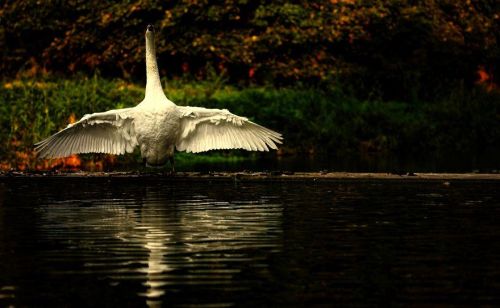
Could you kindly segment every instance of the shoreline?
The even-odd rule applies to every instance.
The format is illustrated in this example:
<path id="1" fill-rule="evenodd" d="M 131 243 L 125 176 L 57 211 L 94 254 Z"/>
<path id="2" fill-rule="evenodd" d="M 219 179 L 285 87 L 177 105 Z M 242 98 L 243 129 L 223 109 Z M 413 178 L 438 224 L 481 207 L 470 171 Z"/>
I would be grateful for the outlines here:
<path id="1" fill-rule="evenodd" d="M 500 181 L 500 173 L 408 173 L 404 174 L 359 172 L 178 172 L 174 174 L 158 172 L 86 172 L 82 171 L 68 172 L 39 171 L 35 172 L 11 171 L 6 172 L 0 172 L 0 182 L 5 182 L 11 179 L 124 179 L 149 179 L 173 181 L 196 181 L 200 180 L 219 181 L 241 181 L 250 182 L 257 181 L 312 182 L 345 181 L 368 181 L 372 180 L 383 181 L 400 181 L 404 182 L 415 181 L 447 181 L 451 180 L 460 181 Z"/>

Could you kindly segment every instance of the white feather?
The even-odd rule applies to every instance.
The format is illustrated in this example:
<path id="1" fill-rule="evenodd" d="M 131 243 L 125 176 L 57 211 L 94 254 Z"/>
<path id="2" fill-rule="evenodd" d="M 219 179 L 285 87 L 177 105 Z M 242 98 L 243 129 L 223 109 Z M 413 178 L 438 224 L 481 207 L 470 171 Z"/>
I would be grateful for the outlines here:
<path id="1" fill-rule="evenodd" d="M 266 151 L 270 148 L 277 149 L 276 144 L 280 144 L 282 139 L 281 134 L 275 132 L 262 127 L 250 121 L 246 118 L 235 115 L 226 110 L 214 109 L 209 109 L 197 107 L 182 107 L 178 106 L 181 116 L 180 136 L 175 147 L 180 151 L 194 152 L 194 153 L 217 149 L 241 149 L 257 151 Z"/>
<path id="2" fill-rule="evenodd" d="M 130 108 L 118 110 L 111 110 L 106 112 L 87 115 L 77 122 L 71 125 L 50 137 L 36 144 L 36 150 L 40 158 L 51 158 L 64 157 L 71 154 L 84 153 L 103 153 L 118 154 L 132 151 L 137 144 L 136 138 L 129 138 L 127 143 L 121 142 L 126 139 L 123 135 L 130 129 L 129 126 L 134 125 L 133 120 L 134 110 Z M 119 114 L 121 117 L 115 117 Z"/>

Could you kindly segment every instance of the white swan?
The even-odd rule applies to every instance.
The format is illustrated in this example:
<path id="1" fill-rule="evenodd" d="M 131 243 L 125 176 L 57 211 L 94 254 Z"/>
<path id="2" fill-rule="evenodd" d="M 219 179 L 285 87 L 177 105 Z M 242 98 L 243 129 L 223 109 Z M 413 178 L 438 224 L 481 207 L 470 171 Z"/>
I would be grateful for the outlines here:
<path id="1" fill-rule="evenodd" d="M 148 166 L 160 166 L 165 164 L 169 159 L 173 168 L 174 147 L 179 151 L 183 151 L 196 153 L 216 149 L 242 149 L 256 151 L 266 151 L 270 149 L 277 149 L 277 144 L 283 143 L 281 134 L 258 125 L 250 121 L 246 118 L 235 115 L 224 109 L 208 109 L 199 107 L 177 106 L 165 96 L 161 85 L 156 57 L 153 26 L 148 25 L 146 32 L 146 66 L 147 80 L 144 100 L 134 107 L 84 115 L 80 120 L 35 145 L 35 149 L 39 158 L 57 158 L 79 153 L 98 153 L 121 154 L 133 152 L 136 146 L 140 146 L 141 156 Z"/>

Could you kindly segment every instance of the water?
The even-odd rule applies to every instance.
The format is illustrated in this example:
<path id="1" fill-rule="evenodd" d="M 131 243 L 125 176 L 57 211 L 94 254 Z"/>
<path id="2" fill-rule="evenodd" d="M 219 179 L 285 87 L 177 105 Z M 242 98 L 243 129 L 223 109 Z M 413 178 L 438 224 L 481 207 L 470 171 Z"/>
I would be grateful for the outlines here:
<path id="1" fill-rule="evenodd" d="M 452 182 L 449 186 L 439 182 L 336 181 L 329 183 L 244 183 L 199 181 L 177 182 L 155 178 L 137 179 L 21 179 L 3 179 L 0 189 L 0 306 L 172 306 L 197 305 L 214 307 L 223 306 L 309 306 L 352 305 L 356 306 L 401 305 L 492 305 L 500 301 L 500 201 L 498 182 Z"/>

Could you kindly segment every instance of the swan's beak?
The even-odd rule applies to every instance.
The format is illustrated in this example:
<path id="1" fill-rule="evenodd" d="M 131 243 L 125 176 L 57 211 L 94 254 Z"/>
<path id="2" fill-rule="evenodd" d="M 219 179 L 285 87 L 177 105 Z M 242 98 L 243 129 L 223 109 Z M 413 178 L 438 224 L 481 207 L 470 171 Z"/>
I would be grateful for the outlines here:
<path id="1" fill-rule="evenodd" d="M 147 26 L 147 32 L 154 32 L 154 26 L 150 24 Z"/>

